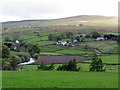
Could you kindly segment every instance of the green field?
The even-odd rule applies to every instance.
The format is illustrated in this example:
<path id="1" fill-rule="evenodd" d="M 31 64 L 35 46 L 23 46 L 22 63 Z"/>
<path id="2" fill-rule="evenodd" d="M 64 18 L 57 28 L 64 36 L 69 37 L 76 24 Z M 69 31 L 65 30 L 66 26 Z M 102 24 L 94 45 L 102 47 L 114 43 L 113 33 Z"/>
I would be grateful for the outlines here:
<path id="1" fill-rule="evenodd" d="M 3 88 L 117 88 L 118 86 L 118 75 L 117 73 L 107 72 L 94 72 L 96 73 L 90 72 L 67 72 L 61 71 L 63 72 L 55 71 L 3 71 Z"/>
<path id="2" fill-rule="evenodd" d="M 2 89 L 2 71 L 0 71 L 0 89 Z"/>
<path id="3" fill-rule="evenodd" d="M 118 64 L 119 63 L 118 60 L 118 55 L 101 55 L 103 56 L 98 56 L 102 59 L 103 63 L 112 64 Z M 91 62 L 91 60 L 85 60 L 87 61 L 82 61 L 85 62 Z"/>
<path id="4" fill-rule="evenodd" d="M 95 41 L 95 39 L 91 38 L 84 38 L 84 41 L 79 43 L 74 46 L 62 46 L 56 45 L 56 41 L 52 41 L 48 40 L 48 36 L 51 34 L 65 34 L 69 32 L 71 32 L 76 36 L 79 33 L 83 33 L 90 34 L 95 31 L 100 33 L 101 35 L 106 34 L 111 34 L 118 35 L 117 30 L 117 17 L 113 17 L 93 16 L 86 16 L 82 15 L 84 16 L 78 16 L 60 19 L 42 21 L 40 20 L 23 22 L 19 22 L 7 23 L 3 25 L 4 27 L 2 28 L 7 28 L 7 30 L 3 30 L 2 35 L 3 42 L 5 38 L 8 37 L 12 40 L 15 45 L 14 39 L 17 40 L 21 40 L 26 44 L 31 43 L 38 44 L 40 48 L 40 52 L 39 54 L 40 56 L 45 55 L 50 55 L 54 56 L 59 55 L 63 55 L 84 56 L 89 56 L 89 57 L 93 56 L 93 49 L 95 49 L 101 52 L 100 56 L 106 68 L 106 72 L 89 72 L 89 69 L 91 60 L 82 61 L 82 62 L 76 64 L 81 68 L 78 72 L 60 71 L 56 71 L 57 67 L 63 64 L 54 64 L 55 68 L 55 69 L 51 71 L 47 71 L 37 70 L 37 65 L 26 65 L 19 67 L 16 71 L 3 71 L 2 73 L 3 75 L 2 80 L 3 78 L 2 85 L 0 81 L 0 83 L 3 87 L 4 88 L 118 88 L 118 44 L 117 42 L 112 40 L 102 41 Z M 15 51 L 11 49 L 10 54 L 11 55 L 16 55 L 22 52 L 27 52 L 25 51 Z M 65 36 L 61 41 L 71 41 L 71 39 Z M 30 28 L 22 27 L 24 26 L 30 26 Z M 23 68 L 23 71 L 19 71 L 21 67 Z M 115 65 L 109 65 L 111 64 L 117 64 Z M 82 24 L 82 26 L 78 25 Z M 81 21 L 86 21 L 84 22 Z"/>

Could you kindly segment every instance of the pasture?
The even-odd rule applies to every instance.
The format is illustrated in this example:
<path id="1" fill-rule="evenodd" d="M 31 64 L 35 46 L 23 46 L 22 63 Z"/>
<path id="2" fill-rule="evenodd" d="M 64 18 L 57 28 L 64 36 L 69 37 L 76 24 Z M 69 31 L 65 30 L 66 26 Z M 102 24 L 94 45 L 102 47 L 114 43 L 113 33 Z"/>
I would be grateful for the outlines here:
<path id="1" fill-rule="evenodd" d="M 84 38 L 84 42 L 81 42 L 74 46 L 64 46 L 56 45 L 56 41 L 50 41 L 47 37 L 51 34 L 65 34 L 69 32 L 71 32 L 75 35 L 79 33 L 83 33 L 90 34 L 90 33 L 95 31 L 100 33 L 101 35 L 106 34 L 111 34 L 118 35 L 117 32 L 117 18 L 110 17 L 94 16 L 78 16 L 76 17 L 59 19 L 42 21 L 36 20 L 38 21 L 29 21 L 8 23 L 4 23 L 3 26 L 4 29 L 7 28 L 7 30 L 3 30 L 3 42 L 6 37 L 8 37 L 14 41 L 14 39 L 21 40 L 26 44 L 31 43 L 37 44 L 40 46 L 40 50 L 41 50 L 39 54 L 40 55 L 39 59 L 34 63 L 38 65 L 28 65 L 22 66 L 23 70 L 23 71 L 18 70 L 22 67 L 17 68 L 19 69 L 15 71 L 3 71 L 2 73 L 3 75 L 2 80 L 3 78 L 2 84 L 3 88 L 117 88 L 118 86 L 118 47 L 117 42 L 112 40 L 102 41 L 95 41 L 95 39 L 91 38 Z M 91 57 L 93 56 L 93 49 L 99 50 L 101 52 L 100 56 L 104 64 L 105 64 L 106 70 L 105 72 L 89 72 L 89 67 L 91 60 L 86 60 L 86 56 Z M 79 60 L 78 58 L 77 64 L 80 69 L 78 72 L 60 71 L 56 71 L 57 67 L 62 64 L 67 63 L 71 60 L 69 57 L 76 57 L 74 56 L 78 56 Z M 49 65 L 54 62 L 55 69 L 51 71 L 47 71 L 37 70 L 37 66 L 43 61 L 48 65 Z M 9 55 L 16 55 L 21 52 L 17 51 L 11 50 Z M 69 38 L 64 38 L 60 41 L 71 41 L 71 39 Z M 57 59 L 56 58 L 56 57 L 60 57 L 61 58 Z M 115 65 L 108 65 L 110 64 L 117 64 Z M 82 23 L 82 26 L 78 25 Z M 81 22 L 84 21 L 86 22 Z M 75 36 L 74 39 L 75 41 Z"/>
<path id="2" fill-rule="evenodd" d="M 54 71 L 3 71 L 3 83 L 2 81 L 3 88 L 117 88 L 118 86 L 118 73 L 108 72 L 94 72 L 96 73 L 90 72 L 76 72 Z M 33 83 L 30 83 L 31 82 Z"/>

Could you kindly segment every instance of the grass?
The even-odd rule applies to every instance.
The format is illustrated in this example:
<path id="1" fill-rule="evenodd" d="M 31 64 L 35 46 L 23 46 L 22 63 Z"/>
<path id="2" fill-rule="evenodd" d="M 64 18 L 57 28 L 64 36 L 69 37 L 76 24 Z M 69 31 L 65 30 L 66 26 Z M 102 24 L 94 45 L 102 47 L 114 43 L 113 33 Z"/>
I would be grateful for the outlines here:
<path id="1" fill-rule="evenodd" d="M 118 55 L 107 55 L 103 56 L 98 56 L 102 59 L 103 63 L 112 64 L 118 64 Z M 86 60 L 88 61 L 83 61 L 86 62 L 91 62 L 91 60 Z"/>
<path id="2" fill-rule="evenodd" d="M 62 54 L 51 52 L 40 52 L 40 55 L 60 55 Z"/>
<path id="3" fill-rule="evenodd" d="M 117 88 L 118 86 L 118 75 L 117 73 L 107 72 L 94 72 L 96 73 L 90 72 L 67 72 L 61 71 L 63 72 L 57 71 L 3 71 L 3 88 Z"/>
<path id="4" fill-rule="evenodd" d="M 2 89 L 2 71 L 0 71 L 0 89 Z"/>
<path id="5" fill-rule="evenodd" d="M 69 49 L 63 49 L 65 50 L 57 51 L 57 53 L 65 54 L 76 55 L 92 55 L 92 52 L 80 51 L 81 50 Z"/>
<path id="6" fill-rule="evenodd" d="M 61 50 L 65 49 L 64 48 L 60 46 L 54 45 L 50 45 L 46 46 L 42 46 L 41 48 L 41 52 L 53 52 Z"/>
<path id="7" fill-rule="evenodd" d="M 118 53 L 118 46 L 116 41 L 96 41 L 92 42 L 88 42 L 80 44 L 80 45 L 85 46 L 86 45 L 92 48 L 97 48 L 104 53 Z"/>
<path id="8" fill-rule="evenodd" d="M 118 61 L 118 55 L 109 55 L 105 56 L 101 56 L 102 59 L 104 63 L 116 63 L 117 65 Z"/>
<path id="9" fill-rule="evenodd" d="M 117 32 L 107 32 L 109 33 L 105 33 L 108 34 L 119 35 L 119 33 Z"/>
<path id="10" fill-rule="evenodd" d="M 25 66 L 20 66 L 19 65 L 18 70 L 22 67 L 24 71 L 36 71 L 37 69 L 37 65 L 23 65 Z"/>
<path id="11" fill-rule="evenodd" d="M 67 72 L 61 71 L 37 71 L 37 65 L 27 65 L 23 66 L 24 70 L 22 71 L 3 71 L 3 88 L 117 88 L 118 86 L 118 75 L 117 70 L 118 66 L 117 65 L 111 66 L 106 66 L 108 71 L 104 72 L 86 72 L 84 71 L 89 71 L 89 64 L 83 63 L 78 63 L 78 64 L 81 68 L 80 72 Z M 97 48 L 101 50 L 101 51 L 105 53 L 109 53 L 110 52 L 115 53 L 118 51 L 117 44 L 115 41 L 102 41 L 92 42 L 80 43 L 80 45 L 73 47 L 65 47 L 54 45 L 55 41 L 48 41 L 48 35 L 51 34 L 63 32 L 64 34 L 66 31 L 70 31 L 74 33 L 79 33 L 77 32 L 86 33 L 84 32 L 89 33 L 92 31 L 96 31 L 97 30 L 102 33 L 108 31 L 106 27 L 111 26 L 116 26 L 117 24 L 116 19 L 108 19 L 103 18 L 103 20 L 99 19 L 101 17 L 94 17 L 96 18 L 87 19 L 86 17 L 85 21 L 89 21 L 85 23 L 84 23 L 82 27 L 78 27 L 72 25 L 77 24 L 74 21 L 75 20 L 76 21 L 80 19 L 82 20 L 82 18 L 77 18 L 72 20 L 66 19 L 60 20 L 61 22 L 54 20 L 53 19 L 52 24 L 56 24 L 60 25 L 62 24 L 66 24 L 70 21 L 73 21 L 71 24 L 72 26 L 66 26 L 58 27 L 60 26 L 54 27 L 55 26 L 49 27 L 40 27 L 38 30 L 34 29 L 21 29 L 20 27 L 24 25 L 41 26 L 47 26 L 51 25 L 51 22 L 47 21 L 47 22 L 38 21 L 28 22 L 30 23 L 25 22 L 19 23 L 21 22 L 7 24 L 6 27 L 17 27 L 16 30 L 9 30 L 8 34 L 3 35 L 3 38 L 8 37 L 13 38 L 16 33 L 12 33 L 15 32 L 19 32 L 20 34 L 19 33 L 20 38 L 28 42 L 37 43 L 40 45 L 41 51 L 41 55 L 58 55 L 62 54 L 77 55 L 90 55 L 93 53 L 88 51 L 90 50 L 85 50 L 85 45 L 89 46 L 89 48 Z M 111 55 L 109 56 L 100 56 L 102 59 L 104 63 L 118 63 L 118 56 L 116 55 Z M 17 52 L 11 51 L 11 55 L 15 55 L 19 53 Z M 93 39 L 85 39 L 85 41 L 93 41 Z M 61 64 L 55 64 L 55 68 L 56 68 Z M 103 30 L 98 28 L 100 27 L 98 26 L 103 26 Z M 118 34 L 113 32 L 112 32 L 108 32 L 116 35 Z M 91 27 L 92 24 L 92 26 L 94 25 L 96 27 Z M 70 39 L 64 39 L 65 41 Z M 0 85 L 2 85 L 1 83 L 0 81 Z M 109 71 L 112 70 L 113 72 Z M 113 30 L 115 31 L 113 27 Z M 94 30 L 92 29 L 95 28 Z M 1 79 L 1 74 L 0 77 Z M 84 17 L 83 20 L 84 21 Z"/>

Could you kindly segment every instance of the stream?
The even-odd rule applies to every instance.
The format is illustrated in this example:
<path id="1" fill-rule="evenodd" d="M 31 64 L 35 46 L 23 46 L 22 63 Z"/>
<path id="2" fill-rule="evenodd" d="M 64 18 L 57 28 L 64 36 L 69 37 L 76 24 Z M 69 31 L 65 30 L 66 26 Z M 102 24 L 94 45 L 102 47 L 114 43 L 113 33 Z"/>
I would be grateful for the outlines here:
<path id="1" fill-rule="evenodd" d="M 29 58 L 31 59 L 27 62 L 21 63 L 16 66 L 18 66 L 30 64 L 34 63 L 36 61 L 32 58 Z"/>

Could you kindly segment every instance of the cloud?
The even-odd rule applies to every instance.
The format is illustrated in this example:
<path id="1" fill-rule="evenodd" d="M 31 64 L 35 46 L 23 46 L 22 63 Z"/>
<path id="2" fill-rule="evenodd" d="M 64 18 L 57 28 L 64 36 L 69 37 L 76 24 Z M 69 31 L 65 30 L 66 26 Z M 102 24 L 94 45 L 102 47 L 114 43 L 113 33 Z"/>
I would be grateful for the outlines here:
<path id="1" fill-rule="evenodd" d="M 0 5 L 1 11 L 0 13 L 1 17 L 5 17 L 1 19 L 0 20 L 1 21 L 8 21 L 12 19 L 13 20 L 30 19 L 49 19 L 60 18 L 72 16 L 79 15 L 98 15 L 113 16 L 117 16 L 118 12 L 117 7 L 118 9 L 118 1 L 120 0 L 1 0 Z"/>
<path id="2" fill-rule="evenodd" d="M 34 2 L 21 2 L 17 3 L 19 2 L 7 3 L 9 2 L 5 3 L 6 4 L 2 5 L 2 10 L 3 8 L 2 12 L 3 14 L 15 16 L 19 16 L 27 18 L 27 17 L 31 17 L 33 13 L 34 14 L 39 14 L 37 13 L 42 14 L 56 13 L 60 12 L 59 7 L 56 6 L 51 4 L 47 4 L 47 2 L 45 5 L 45 2 L 38 2 L 40 3 Z"/>

